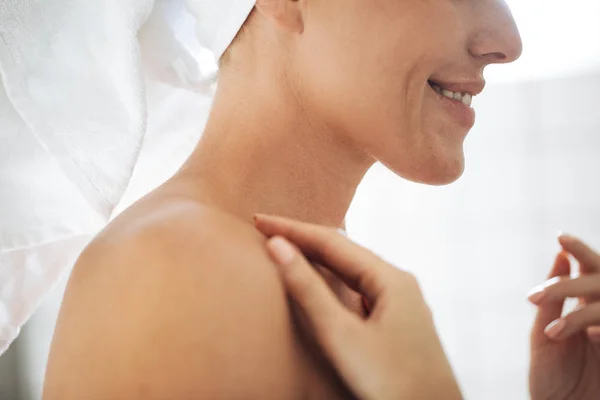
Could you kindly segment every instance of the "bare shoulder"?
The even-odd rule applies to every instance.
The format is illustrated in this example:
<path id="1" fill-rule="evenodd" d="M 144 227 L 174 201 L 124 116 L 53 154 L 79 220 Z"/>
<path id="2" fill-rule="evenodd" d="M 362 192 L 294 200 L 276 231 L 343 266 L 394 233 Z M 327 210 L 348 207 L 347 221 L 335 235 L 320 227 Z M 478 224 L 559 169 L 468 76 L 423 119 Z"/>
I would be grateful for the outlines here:
<path id="1" fill-rule="evenodd" d="M 113 398 L 131 399 L 170 398 L 292 398 L 300 391 L 299 371 L 302 354 L 295 339 L 284 294 L 274 268 L 264 250 L 264 238 L 249 224 L 197 204 L 183 202 L 156 209 L 117 228 L 109 227 L 84 251 L 75 268 L 68 286 L 52 346 L 44 393 L 46 399 Z"/>

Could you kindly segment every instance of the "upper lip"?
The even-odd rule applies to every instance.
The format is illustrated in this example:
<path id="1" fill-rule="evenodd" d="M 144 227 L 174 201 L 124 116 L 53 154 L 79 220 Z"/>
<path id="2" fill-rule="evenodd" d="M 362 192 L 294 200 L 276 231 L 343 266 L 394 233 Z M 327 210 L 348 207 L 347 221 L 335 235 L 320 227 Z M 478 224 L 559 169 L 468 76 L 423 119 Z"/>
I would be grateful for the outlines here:
<path id="1" fill-rule="evenodd" d="M 452 82 L 434 79 L 430 79 L 429 82 L 439 86 L 443 89 L 449 90 L 453 92 L 468 93 L 473 96 L 476 96 L 482 92 L 485 86 L 485 80 L 475 80 L 459 82 Z"/>

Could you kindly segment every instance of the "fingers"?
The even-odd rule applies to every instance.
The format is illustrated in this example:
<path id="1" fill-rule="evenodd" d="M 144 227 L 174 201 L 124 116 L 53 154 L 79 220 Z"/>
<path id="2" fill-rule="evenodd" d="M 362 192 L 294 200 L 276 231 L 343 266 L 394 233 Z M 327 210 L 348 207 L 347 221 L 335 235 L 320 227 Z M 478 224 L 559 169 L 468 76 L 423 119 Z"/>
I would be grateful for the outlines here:
<path id="1" fill-rule="evenodd" d="M 579 262 L 582 268 L 582 272 L 589 273 L 600 272 L 600 255 L 579 239 L 569 235 L 561 235 L 559 238 L 559 242 L 563 249 L 573 255 Z"/>
<path id="2" fill-rule="evenodd" d="M 544 303 L 550 303 L 559 301 L 567 298 L 588 297 L 600 295 L 600 274 L 586 275 L 577 278 L 571 279 L 567 276 L 553 278 L 541 285 L 533 289 L 529 296 L 529 300 L 533 303 L 537 305 Z"/>
<path id="3" fill-rule="evenodd" d="M 343 306 L 354 314 L 364 318 L 368 316 L 361 301 L 362 296 L 347 286 L 347 285 L 328 269 L 316 263 L 311 263 L 315 269 L 321 276 L 324 279 L 328 286 Z"/>
<path id="4" fill-rule="evenodd" d="M 303 321 L 309 324 L 309 331 L 316 336 L 317 341 L 326 347 L 335 341 L 335 336 L 340 332 L 344 332 L 356 322 L 353 315 L 339 302 L 322 277 L 302 255 L 295 246 L 282 237 L 274 237 L 267 242 L 267 248 L 270 255 L 279 267 L 280 275 L 286 290 L 293 302 L 298 306 L 302 313 Z"/>
<path id="5" fill-rule="evenodd" d="M 549 337 L 543 332 L 549 324 L 561 317 L 564 304 L 564 300 L 559 300 L 555 302 L 549 302 L 540 304 L 535 320 L 532 331 L 531 339 L 533 347 L 541 345 L 549 341 Z M 568 277 L 570 272 L 570 262 L 568 256 L 565 252 L 562 252 L 557 255 L 552 269 L 549 275 L 549 278 L 559 277 L 564 276 Z"/>
<path id="6" fill-rule="evenodd" d="M 354 243 L 338 233 L 335 229 L 301 222 L 286 218 L 262 215 L 255 215 L 255 221 L 256 227 L 267 236 L 280 235 L 285 237 L 297 246 L 309 258 L 321 264 L 332 271 L 350 287 L 360 293 L 365 295 L 372 304 L 381 296 L 388 286 L 392 276 L 398 273 L 397 269 L 383 261 L 373 253 Z"/>
<path id="7" fill-rule="evenodd" d="M 587 305 L 572 312 L 563 318 L 560 318 L 554 321 L 546 328 L 545 333 L 551 338 L 558 341 L 566 339 L 590 327 L 600 324 L 600 303 L 592 303 L 594 304 Z"/>
<path id="8" fill-rule="evenodd" d="M 533 335 L 540 339 L 540 329 L 547 322 L 547 326 L 543 330 L 546 337 L 555 341 L 565 340 L 580 332 L 586 331 L 588 338 L 595 342 L 600 342 L 600 302 L 590 301 L 600 298 L 600 269 L 600 256 L 580 240 L 570 236 L 563 235 L 559 238 L 563 251 L 558 256 L 549 280 L 532 290 L 529 295 L 529 300 L 540 307 L 534 329 Z M 569 275 L 568 262 L 568 256 L 565 252 L 572 254 L 581 264 L 583 274 L 579 277 L 571 279 Z M 568 298 L 580 298 L 580 307 L 562 318 L 561 315 L 564 302 Z M 552 316 L 556 317 L 550 320 Z"/>

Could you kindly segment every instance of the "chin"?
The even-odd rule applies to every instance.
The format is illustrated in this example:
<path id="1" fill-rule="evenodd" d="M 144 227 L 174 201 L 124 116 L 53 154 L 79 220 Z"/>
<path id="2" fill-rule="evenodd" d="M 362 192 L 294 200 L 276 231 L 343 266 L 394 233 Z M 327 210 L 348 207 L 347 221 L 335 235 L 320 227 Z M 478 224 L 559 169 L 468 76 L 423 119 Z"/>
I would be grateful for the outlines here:
<path id="1" fill-rule="evenodd" d="M 465 168 L 465 159 L 462 150 L 458 153 L 452 154 L 445 154 L 443 157 L 430 155 L 429 157 L 423 157 L 410 163 L 399 168 L 390 168 L 389 164 L 386 166 L 399 176 L 412 182 L 435 186 L 441 186 L 450 184 L 456 181 L 463 175 Z"/>
<path id="2" fill-rule="evenodd" d="M 457 165 L 455 168 L 449 168 L 431 173 L 420 180 L 420 183 L 426 184 L 434 186 L 441 186 L 450 184 L 456 181 L 463 175 L 464 169 L 464 164 L 460 166 Z"/>

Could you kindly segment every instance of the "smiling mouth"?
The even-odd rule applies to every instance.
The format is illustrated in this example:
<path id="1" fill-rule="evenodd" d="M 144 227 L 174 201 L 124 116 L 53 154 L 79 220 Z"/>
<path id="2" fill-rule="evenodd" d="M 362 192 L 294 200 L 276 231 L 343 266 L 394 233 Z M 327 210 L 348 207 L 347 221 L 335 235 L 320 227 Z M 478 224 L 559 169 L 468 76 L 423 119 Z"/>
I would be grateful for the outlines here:
<path id="1" fill-rule="evenodd" d="M 436 92 L 442 96 L 455 101 L 460 102 L 469 107 L 470 107 L 472 103 L 473 95 L 467 92 L 455 92 L 444 88 L 436 83 L 429 80 L 428 83 L 431 88 Z"/>

